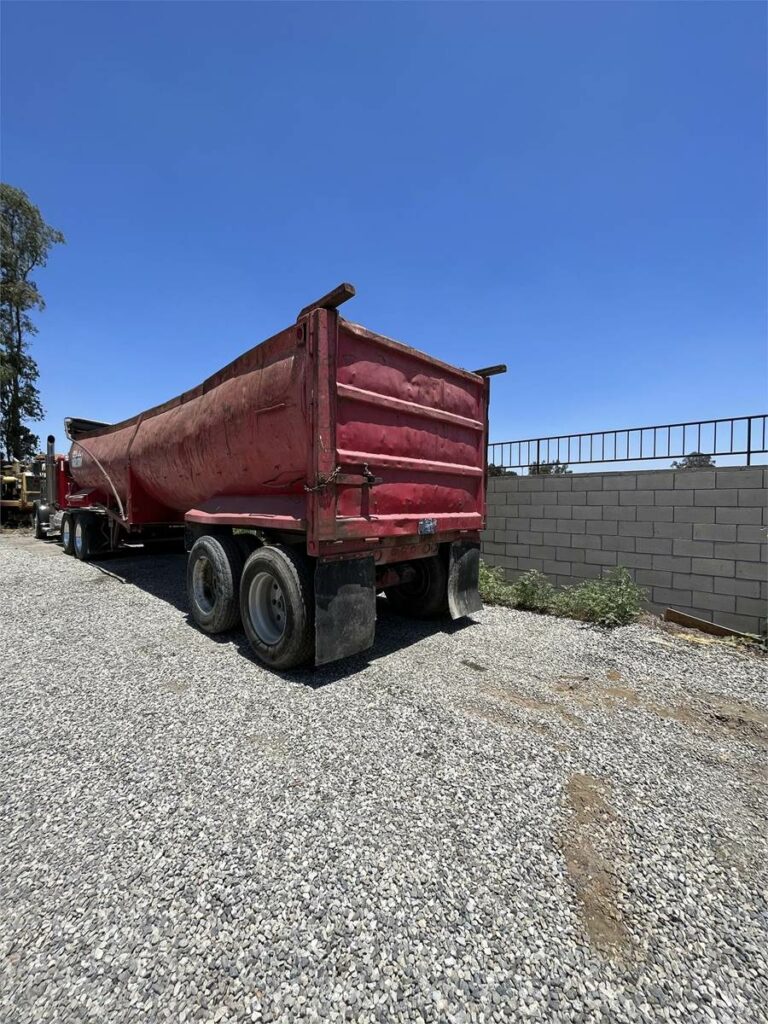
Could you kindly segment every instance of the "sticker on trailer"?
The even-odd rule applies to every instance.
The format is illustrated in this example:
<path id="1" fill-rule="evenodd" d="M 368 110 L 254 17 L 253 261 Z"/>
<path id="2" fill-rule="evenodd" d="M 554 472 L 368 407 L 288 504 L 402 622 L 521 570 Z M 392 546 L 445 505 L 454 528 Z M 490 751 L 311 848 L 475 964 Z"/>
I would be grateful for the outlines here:
<path id="1" fill-rule="evenodd" d="M 418 531 L 420 535 L 428 535 L 435 534 L 437 530 L 437 520 L 434 518 L 424 518 L 418 521 Z"/>
<path id="2" fill-rule="evenodd" d="M 70 464 L 72 468 L 80 468 L 82 464 L 82 452 L 77 452 L 72 454 L 70 460 Z"/>

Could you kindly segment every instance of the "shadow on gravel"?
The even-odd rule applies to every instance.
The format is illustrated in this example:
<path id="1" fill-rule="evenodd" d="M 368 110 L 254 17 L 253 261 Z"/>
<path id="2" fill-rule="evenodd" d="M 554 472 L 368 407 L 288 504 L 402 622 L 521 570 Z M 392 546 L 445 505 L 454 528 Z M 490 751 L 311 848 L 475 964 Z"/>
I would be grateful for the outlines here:
<path id="1" fill-rule="evenodd" d="M 255 667 L 285 680 L 318 689 L 360 672 L 369 664 L 387 655 L 411 646 L 435 634 L 454 635 L 477 624 L 472 619 L 452 620 L 417 620 L 400 616 L 391 611 L 385 598 L 379 597 L 377 601 L 377 618 L 375 642 L 372 648 L 358 655 L 317 668 L 306 668 L 283 672 L 269 670 L 255 661 L 244 633 L 237 631 L 216 635 L 206 635 L 210 642 L 232 646 Z M 190 628 L 198 628 L 189 616 L 185 587 L 186 554 L 173 552 L 155 553 L 124 551 L 89 563 L 96 568 L 125 584 L 131 584 L 164 601 L 185 614 Z"/>

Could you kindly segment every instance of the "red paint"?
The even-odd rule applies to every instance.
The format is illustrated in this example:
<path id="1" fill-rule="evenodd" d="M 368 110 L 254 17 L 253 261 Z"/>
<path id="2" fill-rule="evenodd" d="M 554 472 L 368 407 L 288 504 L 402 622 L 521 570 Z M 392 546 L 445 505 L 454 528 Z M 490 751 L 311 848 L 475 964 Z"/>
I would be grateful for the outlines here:
<path id="1" fill-rule="evenodd" d="M 306 531 L 308 552 L 315 555 L 377 548 L 380 544 L 422 543 L 483 528 L 488 389 L 486 380 L 341 319 L 335 310 L 313 308 L 296 323 L 240 357 L 198 387 L 128 421 L 84 435 L 70 451 L 70 471 L 78 489 L 99 492 L 99 501 L 117 513 L 121 504 L 126 526 L 183 521 Z M 419 523 L 434 518 L 437 537 L 420 537 Z M 366 475 L 380 482 L 368 486 Z"/>

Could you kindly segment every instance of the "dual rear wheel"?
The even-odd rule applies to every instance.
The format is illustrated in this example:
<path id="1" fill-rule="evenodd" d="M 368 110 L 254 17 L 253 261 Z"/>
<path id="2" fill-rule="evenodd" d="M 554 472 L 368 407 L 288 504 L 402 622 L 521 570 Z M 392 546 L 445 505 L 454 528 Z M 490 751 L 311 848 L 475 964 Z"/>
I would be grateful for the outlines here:
<path id="1" fill-rule="evenodd" d="M 253 547 L 250 538 L 204 535 L 195 542 L 190 552 L 187 567 L 187 590 L 193 619 L 204 632 L 216 633 L 232 629 L 240 619 L 252 650 L 258 659 L 271 668 L 288 669 L 305 663 L 311 658 L 314 647 L 314 605 L 313 578 L 310 565 L 303 553 L 283 545 Z"/>

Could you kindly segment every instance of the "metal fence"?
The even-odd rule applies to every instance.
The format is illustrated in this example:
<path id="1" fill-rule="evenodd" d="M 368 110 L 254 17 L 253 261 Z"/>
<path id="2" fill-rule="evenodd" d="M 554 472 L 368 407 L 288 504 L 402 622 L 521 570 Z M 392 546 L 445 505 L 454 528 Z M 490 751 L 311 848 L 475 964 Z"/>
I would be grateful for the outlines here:
<path id="1" fill-rule="evenodd" d="M 749 416 L 582 433 L 512 441 L 491 442 L 488 447 L 488 463 L 499 470 L 527 469 L 531 472 L 552 472 L 556 466 L 679 459 L 689 455 L 745 457 L 746 465 L 750 465 L 754 456 L 766 452 L 768 413 Z"/>

